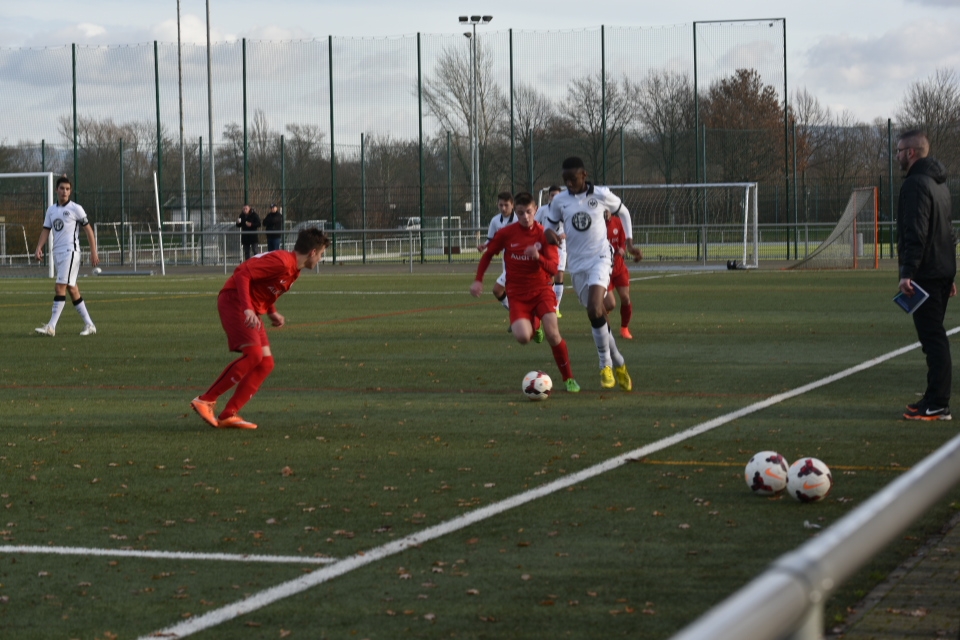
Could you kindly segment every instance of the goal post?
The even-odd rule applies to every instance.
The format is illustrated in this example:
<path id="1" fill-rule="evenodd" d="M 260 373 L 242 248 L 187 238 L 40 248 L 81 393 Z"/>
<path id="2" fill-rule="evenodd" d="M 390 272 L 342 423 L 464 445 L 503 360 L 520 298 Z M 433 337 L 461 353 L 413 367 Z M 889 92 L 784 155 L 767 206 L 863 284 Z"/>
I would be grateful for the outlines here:
<path id="1" fill-rule="evenodd" d="M 746 269 L 757 269 L 759 261 L 758 184 L 754 182 L 736 183 L 632 184 L 606 186 L 619 196 L 631 214 L 634 243 L 644 251 L 644 263 L 693 263 L 704 265 L 716 263 Z M 539 192 L 541 203 L 546 193 L 546 188 Z"/>
<path id="2" fill-rule="evenodd" d="M 837 223 L 824 240 L 809 255 L 788 268 L 792 269 L 878 269 L 880 252 L 879 233 L 879 200 L 877 187 L 863 187 L 853 189 L 845 207 Z"/>
<path id="3" fill-rule="evenodd" d="M 43 211 L 41 214 L 41 224 L 47 209 L 54 204 L 54 174 L 51 172 L 27 172 L 23 173 L 0 173 L 0 180 L 13 179 L 33 179 L 40 178 L 44 179 L 44 191 L 45 203 Z M 52 257 L 52 237 L 50 237 L 46 248 L 48 267 L 48 277 L 54 278 L 54 265 Z M 11 209 L 6 205 L 4 205 L 4 210 Z"/>

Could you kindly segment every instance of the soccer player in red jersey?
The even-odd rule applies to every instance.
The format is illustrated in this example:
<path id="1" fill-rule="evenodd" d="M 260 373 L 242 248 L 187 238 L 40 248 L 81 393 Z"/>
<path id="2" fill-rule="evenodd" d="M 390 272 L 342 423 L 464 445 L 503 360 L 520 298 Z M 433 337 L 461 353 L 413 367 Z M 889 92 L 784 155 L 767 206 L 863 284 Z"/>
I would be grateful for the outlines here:
<path id="1" fill-rule="evenodd" d="M 515 197 L 514 208 L 518 223 L 501 228 L 488 243 L 479 264 L 475 279 L 470 288 L 471 296 L 480 297 L 483 290 L 482 280 L 485 272 L 494 256 L 502 251 L 506 270 L 506 290 L 508 298 L 512 333 L 520 344 L 527 344 L 534 337 L 534 322 L 539 318 L 568 392 L 575 393 L 581 390 L 573 376 L 567 346 L 559 331 L 556 313 L 556 296 L 553 289 L 553 277 L 557 271 L 558 259 L 557 246 L 548 244 L 542 226 L 534 220 L 537 206 L 531 194 L 524 192 Z"/>
<path id="2" fill-rule="evenodd" d="M 256 429 L 257 425 L 241 418 L 237 413 L 255 394 L 274 368 L 274 362 L 265 328 L 260 316 L 266 314 L 274 327 L 283 327 L 286 319 L 276 309 L 275 302 L 298 278 L 302 269 L 312 269 L 320 262 L 331 240 L 317 228 L 307 228 L 299 232 L 293 251 L 277 250 L 256 255 L 240 264 L 221 289 L 218 298 L 218 310 L 222 325 L 227 336 L 229 349 L 243 355 L 226 367 L 210 388 L 191 402 L 191 407 L 209 424 L 218 428 Z M 215 413 L 217 399 L 236 385 L 236 389 L 218 418 Z"/>
<path id="3" fill-rule="evenodd" d="M 633 339 L 629 326 L 632 315 L 632 305 L 630 297 L 630 276 L 624 260 L 624 256 L 628 250 L 633 249 L 635 261 L 642 259 L 642 251 L 628 247 L 626 235 L 620 217 L 611 215 L 609 211 L 605 210 L 604 215 L 607 226 L 607 237 L 614 251 L 612 272 L 604 302 L 608 315 L 616 306 L 616 300 L 613 292 L 615 288 L 620 298 L 621 304 L 620 308 L 621 322 L 620 336 L 626 339 Z"/>

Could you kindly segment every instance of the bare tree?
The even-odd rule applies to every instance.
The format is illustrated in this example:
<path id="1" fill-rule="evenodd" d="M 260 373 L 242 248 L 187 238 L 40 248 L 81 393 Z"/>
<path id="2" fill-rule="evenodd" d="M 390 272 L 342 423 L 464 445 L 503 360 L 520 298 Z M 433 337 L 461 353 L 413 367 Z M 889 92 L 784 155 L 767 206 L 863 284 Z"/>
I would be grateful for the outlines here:
<path id="1" fill-rule="evenodd" d="M 507 175 L 495 160 L 497 142 L 501 141 L 504 123 L 509 117 L 509 107 L 503 91 L 493 78 L 493 55 L 479 38 L 476 44 L 477 89 L 477 122 L 472 121 L 471 94 L 473 79 L 470 56 L 466 47 L 447 47 L 440 53 L 434 75 L 424 80 L 422 90 L 423 101 L 428 111 L 438 122 L 441 130 L 451 132 L 456 140 L 456 154 L 467 182 L 472 174 L 469 153 L 469 134 L 474 131 L 478 139 L 480 162 L 481 207 L 492 201 L 496 192 L 504 182 Z"/>
<path id="2" fill-rule="evenodd" d="M 534 185 L 548 173 L 556 173 L 556 166 L 547 166 L 545 162 L 537 163 L 535 155 L 532 167 L 529 150 L 532 144 L 536 146 L 536 140 L 541 139 L 546 135 L 557 116 L 552 102 L 532 85 L 518 83 L 514 90 L 514 117 L 515 135 L 514 140 L 517 147 L 518 164 L 521 177 L 519 183 L 528 185 L 530 191 L 534 190 Z M 509 121 L 504 124 L 503 138 L 509 140 Z"/>
<path id="3" fill-rule="evenodd" d="M 958 157 L 956 150 L 960 137 L 960 78 L 955 71 L 949 68 L 940 68 L 926 79 L 916 81 L 909 86 L 896 112 L 896 118 L 902 130 L 917 128 L 923 129 L 927 134 L 934 153 L 949 164 Z"/>
<path id="4" fill-rule="evenodd" d="M 693 161 L 695 118 L 694 91 L 689 76 L 685 73 L 651 70 L 639 84 L 636 91 L 636 113 L 640 131 L 640 148 L 661 174 L 665 183 L 671 183 L 681 174 L 684 167 L 690 167 Z"/>
<path id="5" fill-rule="evenodd" d="M 559 108 L 560 123 L 578 136 L 578 145 L 591 174 L 600 179 L 606 155 L 615 139 L 614 132 L 631 127 L 634 116 L 633 104 L 636 92 L 635 86 L 625 76 L 618 82 L 610 79 L 603 83 L 599 74 L 571 80 L 567 88 L 567 93 Z"/>

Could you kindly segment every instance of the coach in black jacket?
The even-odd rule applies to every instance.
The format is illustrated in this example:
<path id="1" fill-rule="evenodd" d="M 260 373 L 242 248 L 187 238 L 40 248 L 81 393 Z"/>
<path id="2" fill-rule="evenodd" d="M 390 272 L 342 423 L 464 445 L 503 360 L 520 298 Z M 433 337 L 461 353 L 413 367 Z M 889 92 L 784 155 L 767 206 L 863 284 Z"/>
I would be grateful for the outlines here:
<path id="1" fill-rule="evenodd" d="M 951 218 L 951 200 L 944 166 L 929 155 L 929 141 L 922 131 L 912 130 L 901 134 L 898 141 L 897 158 L 906 175 L 899 194 L 897 227 L 898 235 L 899 289 L 907 295 L 915 295 L 914 282 L 929 293 L 929 299 L 913 312 L 914 323 L 927 363 L 927 386 L 923 397 L 919 402 L 908 404 L 904 417 L 910 420 L 951 420 L 949 405 L 952 382 L 952 364 L 949 341 L 943 324 L 948 299 L 956 294 L 956 241 Z"/>

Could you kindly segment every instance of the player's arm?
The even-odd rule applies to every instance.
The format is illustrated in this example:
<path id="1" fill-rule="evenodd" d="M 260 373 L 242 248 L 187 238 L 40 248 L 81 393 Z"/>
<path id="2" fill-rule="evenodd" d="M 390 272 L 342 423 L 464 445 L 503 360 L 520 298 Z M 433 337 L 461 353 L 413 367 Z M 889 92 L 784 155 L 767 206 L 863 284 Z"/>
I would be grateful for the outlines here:
<path id="1" fill-rule="evenodd" d="M 545 242 L 533 245 L 527 247 L 525 251 L 526 256 L 532 260 L 538 261 L 540 268 L 552 277 L 557 274 L 559 262 L 559 254 L 557 246 L 548 242 Z M 546 238 L 546 230 L 543 237 Z"/>
<path id="2" fill-rule="evenodd" d="M 621 199 L 610 192 L 607 197 L 610 211 L 619 216 L 624 229 L 626 251 L 633 257 L 634 261 L 640 261 L 643 257 L 642 251 L 633 245 L 633 235 L 631 214 L 626 206 Z M 619 203 L 613 206 L 613 202 Z"/>
<path id="3" fill-rule="evenodd" d="M 554 218 L 555 213 L 551 205 L 548 210 L 548 214 L 544 217 L 542 224 L 547 242 L 552 245 L 558 245 L 564 236 L 559 233 L 562 223 L 562 214 L 556 213 L 557 218 Z"/>
<path id="4" fill-rule="evenodd" d="M 259 328 L 262 323 L 258 315 L 253 308 L 251 292 L 252 278 L 250 266 L 252 261 L 248 260 L 240 265 L 234 272 L 233 277 L 238 297 L 239 305 L 244 311 L 244 323 L 248 328 L 255 329 Z"/>
<path id="5" fill-rule="evenodd" d="M 87 237 L 90 248 L 91 259 L 91 263 L 95 268 L 100 262 L 98 254 L 96 238 L 91 224 L 88 223 L 82 226 Z"/>
<path id="6" fill-rule="evenodd" d="M 44 254 L 43 252 L 43 248 L 47 242 L 50 234 L 50 228 L 44 227 L 41 232 L 36 249 L 35 253 L 35 257 L 38 261 L 42 260 Z"/>
<path id="7" fill-rule="evenodd" d="M 479 298 L 483 291 L 482 279 L 494 256 L 502 250 L 502 234 L 498 233 L 486 243 L 486 247 L 479 263 L 474 281 L 471 285 L 470 290 L 471 295 Z"/>

